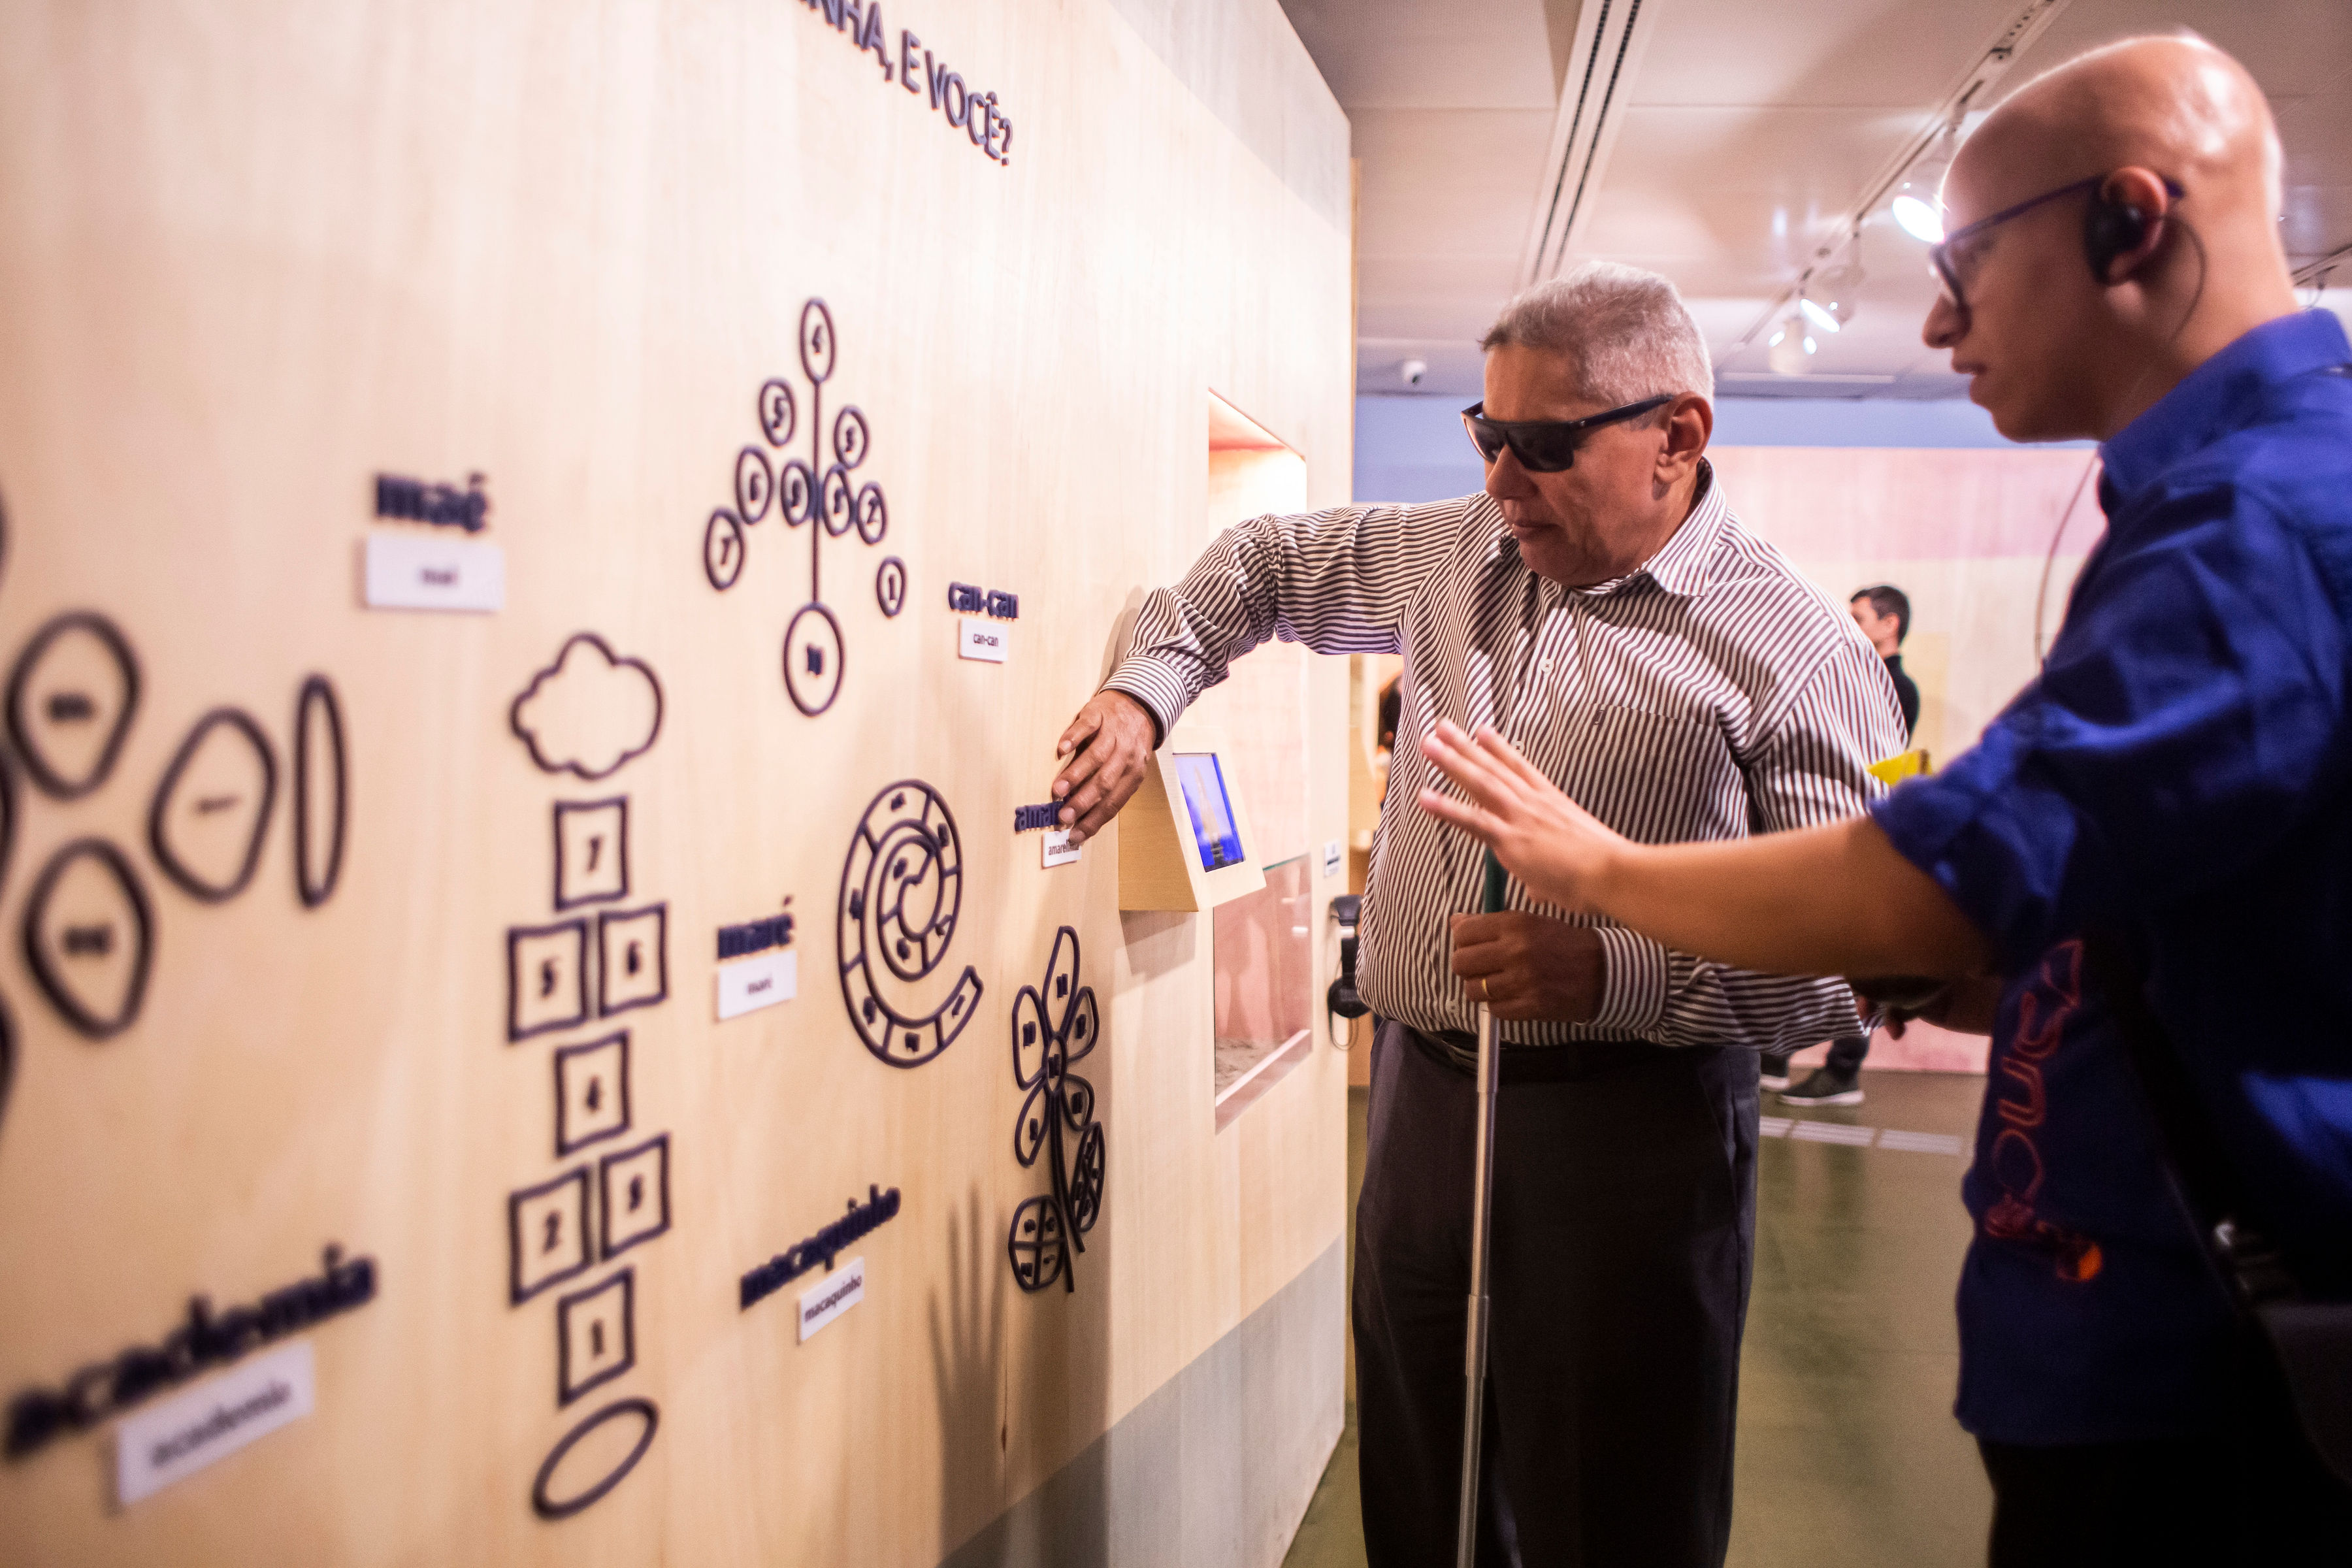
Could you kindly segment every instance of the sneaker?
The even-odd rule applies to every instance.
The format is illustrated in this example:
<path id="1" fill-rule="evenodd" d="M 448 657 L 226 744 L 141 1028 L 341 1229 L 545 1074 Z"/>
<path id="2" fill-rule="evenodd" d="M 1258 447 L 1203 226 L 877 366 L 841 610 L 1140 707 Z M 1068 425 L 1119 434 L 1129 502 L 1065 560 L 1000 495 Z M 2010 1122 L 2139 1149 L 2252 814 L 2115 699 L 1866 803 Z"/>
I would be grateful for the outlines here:
<path id="1" fill-rule="evenodd" d="M 1772 1052 L 1760 1053 L 1759 1087 L 1767 1090 L 1783 1090 L 1790 1086 L 1790 1060 L 1794 1051 Z"/>
<path id="2" fill-rule="evenodd" d="M 1779 1097 L 1783 1103 L 1802 1106 L 1849 1106 L 1862 1104 L 1865 1096 L 1855 1076 L 1836 1073 L 1827 1068 L 1816 1069 L 1798 1089 L 1781 1091 Z"/>

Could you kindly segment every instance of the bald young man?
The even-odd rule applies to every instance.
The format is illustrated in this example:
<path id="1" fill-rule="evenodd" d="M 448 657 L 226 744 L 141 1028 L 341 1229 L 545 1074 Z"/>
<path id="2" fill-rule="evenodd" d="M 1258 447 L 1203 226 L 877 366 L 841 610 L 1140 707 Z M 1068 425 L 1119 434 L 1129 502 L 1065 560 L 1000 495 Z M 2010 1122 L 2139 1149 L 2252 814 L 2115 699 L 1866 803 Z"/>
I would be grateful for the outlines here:
<path id="1" fill-rule="evenodd" d="M 1947 984 L 1927 1015 L 1994 1034 L 1987 1100 L 1964 1195 L 1977 1226 L 1958 1295 L 1963 1363 L 1957 1415 L 1979 1438 L 1995 1490 L 1994 1564 L 2352 1561 L 2345 1491 L 2311 1457 L 2270 1358 L 2235 1313 L 2168 1184 L 2167 1155 L 2128 1040 L 2158 1043 L 2186 1084 L 2170 1100 L 2207 1124 L 2243 1217 L 2271 1237 L 2306 1297 L 2352 1300 L 2352 346 L 2333 317 L 2297 310 L 2279 238 L 2280 151 L 2267 104 L 2237 63 L 2197 40 L 2138 39 L 2084 56 L 2020 90 L 1961 149 L 1945 185 L 1950 235 L 1932 254 L 1942 291 L 1924 328 L 2011 438 L 2099 437 L 2107 531 L 2085 564 L 2044 670 L 1943 775 L 1910 783 L 1853 821 L 1735 844 L 1643 846 L 1619 838 L 1523 763 L 1500 738 L 1445 728 L 1423 748 L 1469 799 L 1424 790 L 1423 807 L 1486 840 L 1537 897 L 1604 915 L 1667 945 L 1755 971 L 1930 977 Z"/>

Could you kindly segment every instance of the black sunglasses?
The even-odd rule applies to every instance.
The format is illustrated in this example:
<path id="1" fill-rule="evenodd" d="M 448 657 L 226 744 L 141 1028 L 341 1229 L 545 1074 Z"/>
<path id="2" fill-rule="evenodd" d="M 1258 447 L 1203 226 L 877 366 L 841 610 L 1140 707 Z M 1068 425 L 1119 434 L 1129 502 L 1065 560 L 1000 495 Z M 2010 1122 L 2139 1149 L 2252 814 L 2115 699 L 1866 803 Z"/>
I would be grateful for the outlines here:
<path id="1" fill-rule="evenodd" d="M 1954 231 L 1928 248 L 1930 269 L 1943 293 L 1965 321 L 1969 310 L 1958 268 L 1958 247 L 1971 239 L 2042 205 L 2080 193 L 2099 189 L 2110 176 L 2104 174 L 2051 190 Z M 2186 194 L 2180 186 L 2168 179 L 2164 184 L 2169 197 L 2177 202 Z"/>
<path id="2" fill-rule="evenodd" d="M 1640 416 L 1672 401 L 1675 395 L 1665 394 L 1571 421 L 1500 421 L 1485 416 L 1483 401 L 1461 412 L 1464 425 L 1485 463 L 1494 464 L 1507 446 L 1526 471 L 1540 473 L 1558 472 L 1572 468 L 1578 439 L 1585 431 Z"/>

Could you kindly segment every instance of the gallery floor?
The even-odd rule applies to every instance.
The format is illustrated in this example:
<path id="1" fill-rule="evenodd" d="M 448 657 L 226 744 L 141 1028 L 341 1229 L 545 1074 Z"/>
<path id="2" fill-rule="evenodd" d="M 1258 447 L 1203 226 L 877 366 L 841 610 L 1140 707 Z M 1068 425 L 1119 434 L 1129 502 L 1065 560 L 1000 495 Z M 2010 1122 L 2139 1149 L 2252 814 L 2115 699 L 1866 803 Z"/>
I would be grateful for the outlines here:
<path id="1" fill-rule="evenodd" d="M 1858 1107 L 1793 1112 L 1769 1096 L 1761 1153 L 1757 1271 L 1743 1360 L 1731 1568 L 1838 1568 L 1900 1563 L 1924 1568 L 1981 1563 L 1991 1500 L 1972 1445 L 1949 1415 L 1958 1359 L 1950 1298 L 1969 1232 L 1957 1191 L 1984 1081 L 1978 1075 L 1864 1072 L 1867 1100 Z M 1286 1560 L 1290 1568 L 1351 1568 L 1363 1563 L 1357 1486 L 1351 1346 L 1348 1426 Z M 1351 1090 L 1350 1205 L 1361 1181 L 1366 1090 Z"/>

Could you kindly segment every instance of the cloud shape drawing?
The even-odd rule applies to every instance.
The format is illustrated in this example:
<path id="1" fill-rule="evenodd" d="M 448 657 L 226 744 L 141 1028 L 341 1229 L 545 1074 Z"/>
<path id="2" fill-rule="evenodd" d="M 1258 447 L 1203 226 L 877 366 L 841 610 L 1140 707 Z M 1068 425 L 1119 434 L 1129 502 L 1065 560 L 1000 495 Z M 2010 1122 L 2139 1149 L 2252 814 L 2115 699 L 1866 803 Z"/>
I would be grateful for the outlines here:
<path id="1" fill-rule="evenodd" d="M 510 708 L 510 728 L 528 748 L 536 765 L 548 773 L 568 772 L 588 781 L 604 778 L 651 747 L 658 734 L 664 708 L 660 684 L 653 669 L 640 658 L 617 657 L 600 636 L 583 631 L 568 638 L 551 667 L 538 671 Z"/>

